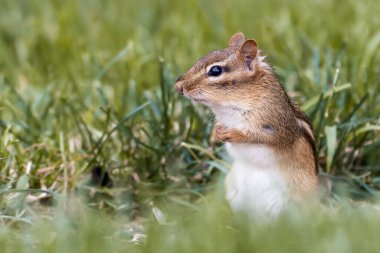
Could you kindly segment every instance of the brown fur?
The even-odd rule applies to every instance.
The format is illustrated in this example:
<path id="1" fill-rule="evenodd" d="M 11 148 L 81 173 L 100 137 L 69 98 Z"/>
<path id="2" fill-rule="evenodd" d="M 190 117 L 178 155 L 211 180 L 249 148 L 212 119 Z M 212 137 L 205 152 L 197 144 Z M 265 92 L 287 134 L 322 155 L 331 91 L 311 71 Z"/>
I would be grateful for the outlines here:
<path id="1" fill-rule="evenodd" d="M 317 184 L 317 167 L 315 147 L 315 140 L 311 124 L 307 116 L 292 102 L 279 82 L 272 69 L 264 60 L 254 40 L 244 40 L 244 36 L 240 33 L 235 35 L 230 39 L 228 48 L 213 51 L 202 58 L 186 73 L 176 82 L 176 89 L 191 99 L 205 104 L 211 107 L 222 105 L 240 112 L 243 116 L 244 131 L 233 128 L 227 128 L 217 123 L 215 130 L 215 138 L 223 142 L 264 144 L 273 148 L 281 159 L 284 168 L 292 168 L 291 171 L 284 171 L 292 184 L 291 187 L 296 194 L 300 194 L 315 191 Z M 220 77 L 210 77 L 207 73 L 210 66 L 219 65 L 223 67 L 224 71 Z"/>

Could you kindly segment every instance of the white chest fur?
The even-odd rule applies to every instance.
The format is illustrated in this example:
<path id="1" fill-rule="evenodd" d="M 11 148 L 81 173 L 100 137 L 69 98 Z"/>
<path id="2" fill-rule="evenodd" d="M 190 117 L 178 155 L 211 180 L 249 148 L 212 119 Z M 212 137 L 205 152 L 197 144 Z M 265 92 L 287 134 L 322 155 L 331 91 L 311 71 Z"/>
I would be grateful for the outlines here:
<path id="1" fill-rule="evenodd" d="M 271 148 L 265 145 L 257 144 L 238 144 L 226 143 L 226 148 L 229 154 L 233 159 L 232 169 L 228 174 L 226 178 L 226 197 L 234 211 L 241 211 L 249 214 L 254 213 L 272 216 L 276 216 L 280 212 L 284 205 L 289 200 L 288 187 L 287 182 L 280 169 L 277 156 Z M 229 128 L 234 128 L 245 131 L 248 124 L 241 110 L 234 110 L 229 107 L 217 106 L 212 107 L 215 114 L 217 121 Z"/>
<path id="2" fill-rule="evenodd" d="M 226 197 L 234 211 L 241 211 L 249 214 L 254 213 L 272 216 L 276 216 L 280 212 L 284 205 L 289 199 L 287 191 L 287 183 L 279 168 L 276 156 L 272 149 L 264 145 L 254 144 L 235 144 L 227 143 L 226 146 L 228 152 L 234 160 L 232 167 L 226 178 Z"/>

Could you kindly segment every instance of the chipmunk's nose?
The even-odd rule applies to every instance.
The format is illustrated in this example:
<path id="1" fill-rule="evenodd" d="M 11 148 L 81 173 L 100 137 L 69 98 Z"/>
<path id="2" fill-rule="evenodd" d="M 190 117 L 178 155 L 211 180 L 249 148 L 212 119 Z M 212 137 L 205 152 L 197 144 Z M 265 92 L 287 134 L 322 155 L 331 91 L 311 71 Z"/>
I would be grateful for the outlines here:
<path id="1" fill-rule="evenodd" d="M 182 95 L 184 94 L 183 91 L 183 84 L 182 79 L 183 79 L 181 75 L 177 80 L 175 84 L 175 87 L 178 92 Z"/>
<path id="2" fill-rule="evenodd" d="M 178 82 L 177 82 L 175 86 L 176 90 L 182 95 L 184 95 L 183 90 L 182 84 L 181 86 Z"/>

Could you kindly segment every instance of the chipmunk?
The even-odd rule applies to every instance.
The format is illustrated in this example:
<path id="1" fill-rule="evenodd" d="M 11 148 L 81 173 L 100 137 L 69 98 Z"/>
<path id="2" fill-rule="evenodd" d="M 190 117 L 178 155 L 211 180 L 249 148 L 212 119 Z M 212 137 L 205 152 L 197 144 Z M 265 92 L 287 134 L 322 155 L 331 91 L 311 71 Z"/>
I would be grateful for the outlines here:
<path id="1" fill-rule="evenodd" d="M 287 202 L 305 198 L 317 192 L 318 178 L 314 136 L 311 123 L 306 115 L 298 106 L 293 103 L 279 82 L 270 64 L 267 63 L 255 40 L 251 39 L 245 40 L 243 33 L 237 33 L 230 38 L 227 48 L 213 51 L 203 57 L 184 74 L 179 77 L 175 84 L 176 91 L 192 100 L 208 106 L 215 115 L 215 138 L 225 143 L 226 150 L 233 160 L 231 169 L 225 178 L 226 197 L 233 210 L 254 213 L 261 213 L 267 216 L 277 216 Z"/>

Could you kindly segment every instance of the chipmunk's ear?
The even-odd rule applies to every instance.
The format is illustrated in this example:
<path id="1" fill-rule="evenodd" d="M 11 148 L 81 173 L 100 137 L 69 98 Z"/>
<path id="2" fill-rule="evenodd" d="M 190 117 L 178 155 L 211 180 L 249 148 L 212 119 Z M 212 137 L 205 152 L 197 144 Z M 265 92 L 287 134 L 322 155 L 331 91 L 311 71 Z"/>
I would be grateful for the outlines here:
<path id="1" fill-rule="evenodd" d="M 247 40 L 241 45 L 239 52 L 239 56 L 246 64 L 247 66 L 251 71 L 252 67 L 252 61 L 256 58 L 258 51 L 258 46 L 255 40 L 251 39 Z"/>
<path id="2" fill-rule="evenodd" d="M 233 48 L 237 50 L 243 43 L 244 41 L 244 34 L 240 32 L 235 34 L 230 38 L 228 45 L 231 48 Z"/>

